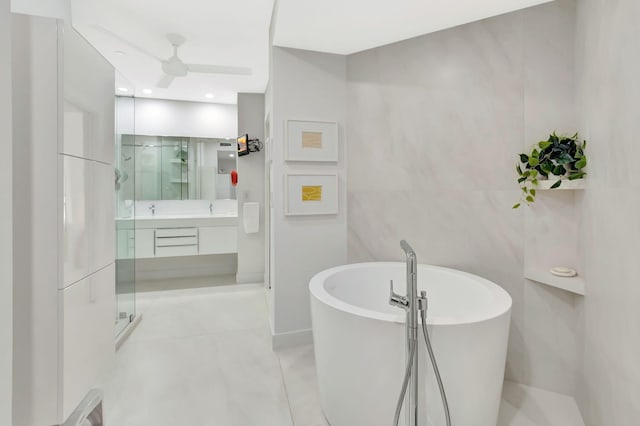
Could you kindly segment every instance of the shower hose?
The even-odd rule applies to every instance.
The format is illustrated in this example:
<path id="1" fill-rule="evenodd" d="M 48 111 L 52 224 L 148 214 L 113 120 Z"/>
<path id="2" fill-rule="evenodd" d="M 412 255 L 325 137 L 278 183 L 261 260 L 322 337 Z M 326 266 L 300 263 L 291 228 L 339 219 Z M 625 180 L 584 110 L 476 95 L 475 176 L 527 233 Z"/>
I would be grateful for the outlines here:
<path id="1" fill-rule="evenodd" d="M 444 388 L 430 340 L 426 323 L 426 311 L 421 310 L 421 320 L 423 334 L 430 359 L 437 381 L 443 405 L 446 421 L 446 426 L 451 426 L 450 412 Z M 410 342 L 409 355 L 401 391 L 396 407 L 393 426 L 398 426 L 401 410 L 412 371 L 414 357 L 417 356 L 417 341 L 412 344 Z"/>

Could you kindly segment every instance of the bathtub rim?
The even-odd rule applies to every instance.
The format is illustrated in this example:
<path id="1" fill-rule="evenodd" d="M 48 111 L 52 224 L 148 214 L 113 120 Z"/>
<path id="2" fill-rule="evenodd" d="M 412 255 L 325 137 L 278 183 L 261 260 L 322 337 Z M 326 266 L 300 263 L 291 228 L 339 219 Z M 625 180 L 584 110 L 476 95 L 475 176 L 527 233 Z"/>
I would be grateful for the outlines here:
<path id="1" fill-rule="evenodd" d="M 342 265 L 324 270 L 313 276 L 309 283 L 310 295 L 320 302 L 345 313 L 368 319 L 404 324 L 406 320 L 406 314 L 399 310 L 397 314 L 385 313 L 352 305 L 336 297 L 328 292 L 324 285 L 328 277 L 342 271 L 377 266 L 405 266 L 404 262 L 384 261 L 386 262 L 365 262 Z M 459 325 L 479 323 L 497 318 L 510 313 L 513 301 L 509 293 L 496 283 L 482 277 L 466 272 L 451 268 L 427 264 L 418 264 L 418 269 L 425 268 L 447 272 L 476 282 L 489 289 L 494 297 L 492 302 L 487 309 L 485 315 L 477 315 L 472 318 L 454 319 L 450 317 L 435 317 L 427 315 L 427 325 Z"/>

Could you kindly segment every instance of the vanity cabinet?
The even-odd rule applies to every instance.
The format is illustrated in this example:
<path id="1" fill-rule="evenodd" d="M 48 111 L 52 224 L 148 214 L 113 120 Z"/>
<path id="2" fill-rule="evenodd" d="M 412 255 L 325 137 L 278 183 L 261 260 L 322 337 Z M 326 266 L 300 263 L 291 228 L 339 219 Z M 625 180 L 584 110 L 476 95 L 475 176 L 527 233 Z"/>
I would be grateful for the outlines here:
<path id="1" fill-rule="evenodd" d="M 171 219 L 149 219 L 136 221 L 135 240 L 135 256 L 140 259 L 146 258 L 184 256 L 204 255 L 237 253 L 237 227 L 235 223 L 237 218 L 225 218 Z"/>
<path id="2" fill-rule="evenodd" d="M 155 256 L 155 229 L 135 229 L 135 258 L 149 258 Z"/>
<path id="3" fill-rule="evenodd" d="M 219 227 L 203 227 L 199 228 L 200 237 L 199 254 L 218 254 L 237 253 L 237 226 L 221 226 Z"/>

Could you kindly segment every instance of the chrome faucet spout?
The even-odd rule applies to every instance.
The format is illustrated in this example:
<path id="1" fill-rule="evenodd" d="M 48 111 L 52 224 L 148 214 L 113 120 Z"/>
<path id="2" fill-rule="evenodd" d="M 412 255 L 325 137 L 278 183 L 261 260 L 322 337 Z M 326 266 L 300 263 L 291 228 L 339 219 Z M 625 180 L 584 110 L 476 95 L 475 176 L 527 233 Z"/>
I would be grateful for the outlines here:
<path id="1" fill-rule="evenodd" d="M 155 204 L 151 204 L 149 207 L 150 210 L 152 215 L 155 215 Z"/>

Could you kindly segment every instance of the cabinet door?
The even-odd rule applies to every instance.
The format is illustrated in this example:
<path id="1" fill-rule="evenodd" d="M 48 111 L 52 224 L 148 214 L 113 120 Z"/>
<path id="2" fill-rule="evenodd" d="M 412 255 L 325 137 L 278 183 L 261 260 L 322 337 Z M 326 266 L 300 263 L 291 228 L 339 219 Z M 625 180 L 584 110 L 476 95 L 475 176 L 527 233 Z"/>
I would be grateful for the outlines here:
<path id="1" fill-rule="evenodd" d="M 237 253 L 237 226 L 219 226 L 217 227 L 199 227 L 199 254 L 214 254 Z"/>
<path id="2" fill-rule="evenodd" d="M 67 418 L 83 399 L 89 390 L 96 386 L 99 380 L 111 363 L 115 354 L 114 331 L 115 291 L 115 265 L 111 265 L 62 290 L 62 309 L 63 313 L 62 338 L 63 342 L 62 383 L 62 404 L 63 418 Z"/>
<path id="3" fill-rule="evenodd" d="M 65 287 L 85 277 L 91 272 L 92 262 L 91 256 L 90 223 L 89 203 L 87 195 L 90 184 L 90 162 L 76 157 L 63 156 L 63 230 L 62 241 L 64 257 L 63 283 Z"/>
<path id="4" fill-rule="evenodd" d="M 136 258 L 146 258 L 155 257 L 155 229 L 135 229 L 135 252 Z"/>
<path id="5" fill-rule="evenodd" d="M 65 108 L 63 153 L 99 161 L 106 163 L 113 164 L 114 160 L 114 95 L 113 91 L 115 75 L 113 68 L 103 56 L 77 32 L 70 25 L 66 25 L 64 32 L 64 57 L 64 92 Z"/>
<path id="6" fill-rule="evenodd" d="M 114 184 L 114 170 L 113 166 L 107 164 L 96 162 L 91 162 L 90 168 L 91 174 L 91 186 L 86 198 L 90 200 L 88 208 L 90 216 L 90 230 L 89 234 L 92 253 L 92 267 L 91 272 L 95 271 L 113 262 L 115 257 L 115 207 Z"/>

